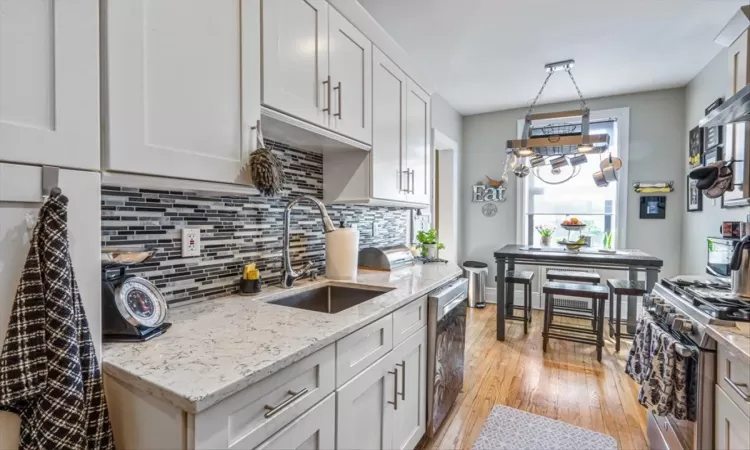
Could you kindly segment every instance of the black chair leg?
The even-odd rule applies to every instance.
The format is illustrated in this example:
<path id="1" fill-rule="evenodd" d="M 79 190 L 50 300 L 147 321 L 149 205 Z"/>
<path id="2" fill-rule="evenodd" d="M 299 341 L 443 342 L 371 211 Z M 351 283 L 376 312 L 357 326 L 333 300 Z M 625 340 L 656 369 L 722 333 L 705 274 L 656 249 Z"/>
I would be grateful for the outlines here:
<path id="1" fill-rule="evenodd" d="M 603 331 L 604 313 L 604 307 L 603 300 L 596 300 L 602 302 L 599 306 L 599 311 L 597 331 L 597 361 L 601 362 L 602 357 L 602 353 L 604 345 Z"/>
<path id="2" fill-rule="evenodd" d="M 592 300 L 592 331 L 596 331 L 597 329 L 597 320 L 598 316 L 597 309 L 597 300 Z"/>
<path id="3" fill-rule="evenodd" d="M 609 336 L 610 338 L 614 337 L 613 322 L 614 324 L 614 305 L 615 297 L 614 293 L 612 289 L 610 289 L 609 302 L 609 316 L 608 320 L 609 328 Z"/>
<path id="4" fill-rule="evenodd" d="M 546 353 L 549 339 L 549 329 L 550 315 L 552 303 L 552 296 L 546 293 L 545 298 L 545 304 L 543 332 L 543 352 Z"/>
<path id="5" fill-rule="evenodd" d="M 524 284 L 523 306 L 524 314 L 524 335 L 528 334 L 528 314 L 527 301 L 529 288 L 528 284 Z"/>
<path id="6" fill-rule="evenodd" d="M 621 295 L 617 295 L 616 314 L 615 341 L 616 339 L 615 349 L 618 353 L 620 349 L 621 325 Z"/>
<path id="7" fill-rule="evenodd" d="M 533 311 L 532 308 L 532 295 L 531 284 L 529 284 L 528 297 L 528 307 L 529 315 L 528 320 L 530 325 L 532 322 Z"/>

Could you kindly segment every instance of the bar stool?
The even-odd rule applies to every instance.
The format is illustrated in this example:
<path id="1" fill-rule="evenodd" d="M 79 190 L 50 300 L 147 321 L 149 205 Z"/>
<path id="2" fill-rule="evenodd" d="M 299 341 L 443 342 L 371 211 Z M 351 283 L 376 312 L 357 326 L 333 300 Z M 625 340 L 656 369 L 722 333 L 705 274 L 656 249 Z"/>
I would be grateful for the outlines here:
<path id="1" fill-rule="evenodd" d="M 618 353 L 620 349 L 620 338 L 624 337 L 631 338 L 635 336 L 626 332 L 621 331 L 621 295 L 632 296 L 642 296 L 647 292 L 645 282 L 640 281 L 618 280 L 611 280 L 606 281 L 610 291 L 609 320 L 608 318 L 609 328 L 609 333 L 610 337 L 615 337 L 615 348 Z M 613 314 L 613 305 L 616 304 L 616 315 Z"/>
<path id="2" fill-rule="evenodd" d="M 552 269 L 547 269 L 547 281 L 559 281 L 581 283 L 600 284 L 600 277 L 598 273 L 594 272 L 579 271 Z M 558 313 L 557 315 L 566 317 L 579 318 L 584 318 L 591 321 L 592 326 L 592 330 L 596 331 L 596 321 L 598 316 L 596 308 L 597 304 L 594 300 L 591 303 L 591 308 L 583 308 L 567 305 L 563 305 L 561 300 L 557 298 L 555 308 L 557 310 L 570 311 L 570 314 L 564 313 Z"/>
<path id="3" fill-rule="evenodd" d="M 510 284 L 512 290 L 514 284 L 521 284 L 524 286 L 523 307 L 523 317 L 513 315 L 511 316 L 506 316 L 506 319 L 522 321 L 524 322 L 524 334 L 527 334 L 528 330 L 528 326 L 531 322 L 531 283 L 534 276 L 534 271 L 507 271 L 505 275 L 505 283 Z M 514 306 L 514 310 L 519 308 Z"/>
<path id="4" fill-rule="evenodd" d="M 597 361 L 601 362 L 602 352 L 604 345 L 603 332 L 604 312 L 605 302 L 609 293 L 607 287 L 599 285 L 573 283 L 547 282 L 543 287 L 543 293 L 545 297 L 545 318 L 543 336 L 543 351 L 546 352 L 548 342 L 550 338 L 563 340 L 586 344 L 595 345 L 597 350 Z M 595 307 L 598 314 L 595 332 L 585 328 L 557 324 L 553 324 L 554 311 L 555 307 L 552 295 L 564 295 L 589 299 L 594 303 L 598 303 Z M 550 331 L 554 329 L 582 335 L 595 335 L 594 339 L 574 335 L 557 333 Z"/>

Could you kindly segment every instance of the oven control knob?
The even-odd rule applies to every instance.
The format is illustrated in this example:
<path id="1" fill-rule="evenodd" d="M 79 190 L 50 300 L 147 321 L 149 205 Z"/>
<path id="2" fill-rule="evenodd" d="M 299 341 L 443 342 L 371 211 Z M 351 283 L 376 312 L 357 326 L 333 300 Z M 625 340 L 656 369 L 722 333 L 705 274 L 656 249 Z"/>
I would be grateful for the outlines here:
<path id="1" fill-rule="evenodd" d="M 692 322 L 685 318 L 679 317 L 674 320 L 672 327 L 675 331 L 686 333 L 691 333 L 693 326 Z"/>
<path id="2" fill-rule="evenodd" d="M 674 310 L 672 306 L 663 303 L 659 303 L 656 307 L 656 311 L 657 315 L 664 316 L 673 311 Z"/>
<path id="3" fill-rule="evenodd" d="M 644 305 L 647 307 L 654 307 L 659 304 L 663 302 L 663 301 L 664 300 L 659 297 L 652 295 L 645 295 L 644 298 Z"/>

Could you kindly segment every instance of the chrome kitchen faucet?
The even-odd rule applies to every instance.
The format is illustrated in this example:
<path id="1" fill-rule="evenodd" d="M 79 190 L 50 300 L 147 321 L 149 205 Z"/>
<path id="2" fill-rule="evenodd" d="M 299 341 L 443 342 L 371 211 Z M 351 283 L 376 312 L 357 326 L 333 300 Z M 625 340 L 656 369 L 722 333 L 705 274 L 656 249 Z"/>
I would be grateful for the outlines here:
<path id="1" fill-rule="evenodd" d="M 291 263 L 290 246 L 290 220 L 292 208 L 304 199 L 308 200 L 315 204 L 319 210 L 323 221 L 324 230 L 325 234 L 334 231 L 334 227 L 324 204 L 316 198 L 304 195 L 296 198 L 290 201 L 285 208 L 284 212 L 283 235 L 283 249 L 282 253 L 283 269 L 281 280 L 281 288 L 291 288 L 296 280 L 303 277 L 312 271 L 312 263 L 307 264 L 298 272 L 294 271 Z"/>

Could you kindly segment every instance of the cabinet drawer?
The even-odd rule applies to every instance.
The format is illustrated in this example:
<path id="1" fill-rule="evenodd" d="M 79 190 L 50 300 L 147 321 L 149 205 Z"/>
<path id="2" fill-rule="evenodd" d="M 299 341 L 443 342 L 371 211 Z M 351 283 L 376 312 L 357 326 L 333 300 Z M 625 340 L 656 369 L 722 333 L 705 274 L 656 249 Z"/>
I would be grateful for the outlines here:
<path id="1" fill-rule="evenodd" d="M 340 387 L 357 374 L 387 353 L 393 348 L 393 318 L 390 314 L 377 321 L 364 327 L 336 342 L 336 387 Z"/>
<path id="2" fill-rule="evenodd" d="M 743 413 L 720 386 L 715 385 L 715 448 L 718 450 L 745 450 L 750 448 L 750 418 Z"/>
<path id="3" fill-rule="evenodd" d="M 743 412 L 746 416 L 750 416 L 750 367 L 746 364 L 738 357 L 732 355 L 730 351 L 723 346 L 719 346 L 717 352 L 717 382 L 726 394 Z"/>
<path id="4" fill-rule="evenodd" d="M 335 429 L 336 423 L 335 394 L 330 394 L 327 398 L 303 414 L 258 447 L 257 450 L 268 450 L 305 449 L 316 450 L 331 449 L 335 448 Z"/>
<path id="5" fill-rule="evenodd" d="M 334 391 L 335 369 L 335 347 L 331 345 L 260 381 L 197 415 L 195 422 L 195 434 L 196 448 L 254 448 L 295 419 L 302 413 Z"/>
<path id="6" fill-rule="evenodd" d="M 426 325 L 427 303 L 427 297 L 425 296 L 394 312 L 393 315 L 393 347 L 397 346 L 419 329 Z"/>

